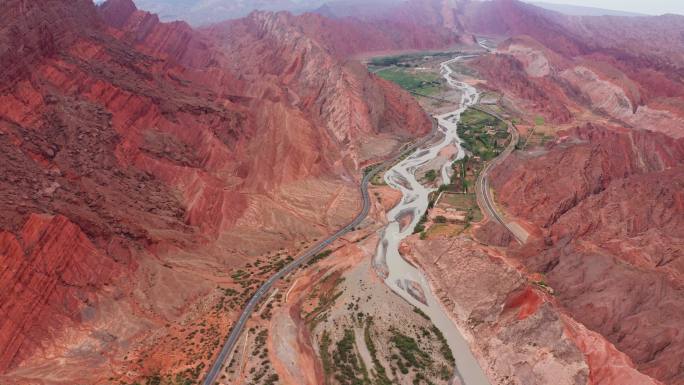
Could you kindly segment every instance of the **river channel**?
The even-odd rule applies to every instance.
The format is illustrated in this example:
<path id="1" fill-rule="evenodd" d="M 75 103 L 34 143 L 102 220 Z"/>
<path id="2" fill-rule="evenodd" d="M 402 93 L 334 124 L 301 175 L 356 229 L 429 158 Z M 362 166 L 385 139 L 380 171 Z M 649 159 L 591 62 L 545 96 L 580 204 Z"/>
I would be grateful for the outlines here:
<path id="1" fill-rule="evenodd" d="M 388 225 L 383 229 L 374 260 L 374 265 L 385 267 L 387 275 L 385 282 L 393 291 L 427 314 L 444 335 L 455 357 L 456 370 L 455 378 L 464 385 L 489 385 L 487 378 L 471 352 L 467 342 L 430 289 L 430 285 L 422 272 L 402 258 L 398 249 L 402 240 L 413 233 L 415 227 L 428 207 L 428 196 L 434 189 L 423 185 L 416 179 L 416 173 L 420 167 L 433 161 L 446 146 L 454 145 L 459 148 L 456 157 L 445 161 L 440 167 L 441 183 L 449 183 L 451 164 L 465 155 L 456 129 L 461 115 L 469 106 L 477 102 L 479 95 L 475 88 L 452 78 L 452 70 L 449 65 L 464 58 L 463 55 L 441 63 L 441 73 L 449 86 L 459 91 L 461 96 L 456 109 L 445 114 L 433 116 L 438 120 L 438 133 L 436 137 L 388 170 L 384 176 L 385 183 L 402 192 L 402 198 L 399 204 L 387 213 Z M 410 223 L 400 220 L 404 218 L 411 218 Z"/>

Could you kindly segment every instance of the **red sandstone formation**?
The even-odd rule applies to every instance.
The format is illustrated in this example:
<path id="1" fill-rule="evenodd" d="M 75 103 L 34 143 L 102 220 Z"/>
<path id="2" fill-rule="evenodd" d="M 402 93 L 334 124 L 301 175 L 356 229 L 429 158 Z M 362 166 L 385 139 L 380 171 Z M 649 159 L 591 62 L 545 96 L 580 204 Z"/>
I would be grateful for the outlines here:
<path id="1" fill-rule="evenodd" d="M 499 90 L 506 90 L 512 96 L 528 102 L 528 109 L 534 111 L 554 123 L 566 123 L 572 120 L 572 113 L 566 106 L 569 102 L 559 87 L 546 79 L 532 78 L 525 71 L 523 64 L 513 56 L 501 54 L 491 54 L 476 59 L 471 63 L 488 82 L 488 87 Z M 554 103 L 549 103 L 549 100 L 554 100 Z"/>
<path id="2" fill-rule="evenodd" d="M 31 349 L 67 321 L 81 321 L 88 318 L 87 314 L 97 306 L 98 291 L 110 283 L 113 277 L 121 273 L 122 267 L 98 249 L 79 228 L 65 217 L 40 214 L 31 214 L 22 228 L 15 234 L 6 230 L 0 233 L 0 255 L 2 262 L 0 273 L 0 311 L 3 315 L 0 322 L 1 370 L 20 362 L 31 353 Z"/>
<path id="3" fill-rule="evenodd" d="M 551 146 L 544 155 L 533 157 L 517 155 L 493 173 L 493 182 L 500 200 L 507 212 L 534 223 L 546 232 L 546 238 L 517 252 L 518 257 L 533 271 L 543 272 L 562 303 L 578 321 L 605 336 L 636 363 L 639 370 L 666 383 L 681 384 L 680 358 L 684 352 L 684 339 L 677 331 L 684 322 L 683 281 L 684 266 L 681 251 L 684 246 L 684 196 L 684 142 L 659 133 L 593 126 L 586 126 L 571 132 L 565 140 Z"/>
<path id="4" fill-rule="evenodd" d="M 362 166 L 388 154 L 376 152 L 365 143 L 373 136 L 401 140 L 430 131 L 431 123 L 412 98 L 395 86 L 370 74 L 357 64 L 347 63 L 344 56 L 353 52 L 343 36 L 319 34 L 330 22 L 318 16 L 295 17 L 285 14 L 253 13 L 249 18 L 200 32 L 181 22 L 161 24 L 155 15 L 137 10 L 130 0 L 111 0 L 97 8 L 90 1 L 56 2 L 8 1 L 0 14 L 0 81 L 0 208 L 4 214 L 0 223 L 0 372 L 15 374 L 5 380 L 26 383 L 49 377 L 54 381 L 94 383 L 111 376 L 176 369 L 175 363 L 157 360 L 175 345 L 151 344 L 189 316 L 190 307 L 202 303 L 232 267 L 238 267 L 260 253 L 320 235 L 350 219 L 357 207 L 356 181 Z M 390 43 L 386 36 L 374 41 L 363 36 L 379 30 L 355 30 L 356 39 L 372 42 L 362 49 L 434 48 L 450 41 L 439 35 Z M 87 373 L 77 368 L 78 360 L 71 361 L 56 374 L 42 372 L 59 356 L 77 350 L 82 357 L 92 357 Z M 148 358 L 142 368 L 122 359 L 127 354 Z M 113 318 L 124 318 L 126 323 L 111 324 Z M 230 323 L 219 321 L 222 334 Z"/>

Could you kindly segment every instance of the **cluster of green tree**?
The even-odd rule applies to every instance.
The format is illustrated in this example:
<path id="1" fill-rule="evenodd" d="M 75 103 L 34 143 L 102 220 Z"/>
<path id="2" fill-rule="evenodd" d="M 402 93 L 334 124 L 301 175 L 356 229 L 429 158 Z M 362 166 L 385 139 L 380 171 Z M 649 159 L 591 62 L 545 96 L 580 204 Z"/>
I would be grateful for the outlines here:
<path id="1" fill-rule="evenodd" d="M 431 329 L 440 342 L 440 351 L 445 359 L 450 363 L 455 362 L 452 352 L 448 344 L 446 339 L 441 331 L 437 327 L 433 325 Z"/>
<path id="2" fill-rule="evenodd" d="M 372 317 L 368 317 L 366 320 L 366 324 L 364 330 L 364 339 L 367 347 L 372 359 L 375 372 L 374 373 L 374 385 L 391 385 L 392 383 L 387 376 L 386 370 L 379 360 L 377 356 L 377 349 L 371 335 Z"/>
<path id="3" fill-rule="evenodd" d="M 354 340 L 354 333 L 352 329 L 345 329 L 343 338 L 338 341 L 332 355 L 332 363 L 334 363 L 334 378 L 342 385 L 371 385 L 368 373 L 362 361 L 357 355 Z"/>
<path id="4" fill-rule="evenodd" d="M 327 257 L 332 254 L 332 250 L 326 250 L 322 252 L 318 254 L 317 254 L 313 257 L 307 262 L 307 266 L 310 266 Z"/>
<path id="5" fill-rule="evenodd" d="M 473 109 L 468 109 L 463 113 L 462 118 L 457 127 L 457 131 L 463 142 L 462 146 L 474 155 L 479 157 L 486 161 L 492 159 L 498 155 L 504 147 L 499 139 L 507 139 L 510 135 L 508 132 L 506 123 L 495 117 Z"/>
<path id="6" fill-rule="evenodd" d="M 431 169 L 432 170 L 428 170 L 425 175 L 425 178 L 430 182 L 434 181 L 437 177 L 437 173 L 435 170 Z"/>
<path id="7" fill-rule="evenodd" d="M 425 229 L 425 224 L 427 221 L 427 216 L 428 212 L 426 209 L 426 211 L 420 219 L 416 225 L 413 232 L 414 234 L 418 233 L 422 233 Z"/>
<path id="8" fill-rule="evenodd" d="M 409 367 L 413 367 L 419 369 L 424 369 L 429 367 L 432 365 L 433 361 L 429 354 L 428 354 L 421 349 L 415 339 L 401 333 L 394 328 L 392 331 L 391 343 L 399 350 L 400 357 L 395 355 L 392 357 L 396 360 L 399 370 L 404 374 L 408 374 Z"/>
<path id="9" fill-rule="evenodd" d="M 402 58 L 402 57 L 398 56 L 395 56 L 391 57 L 387 57 L 373 58 L 370 62 L 371 65 L 378 66 L 389 66 L 396 65 L 401 62 Z"/>

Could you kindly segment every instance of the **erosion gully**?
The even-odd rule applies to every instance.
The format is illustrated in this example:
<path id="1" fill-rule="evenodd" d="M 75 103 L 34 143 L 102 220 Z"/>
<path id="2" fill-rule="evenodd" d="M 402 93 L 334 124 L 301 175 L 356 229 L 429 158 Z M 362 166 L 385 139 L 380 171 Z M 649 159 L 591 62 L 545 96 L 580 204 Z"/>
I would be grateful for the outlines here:
<path id="1" fill-rule="evenodd" d="M 450 177 L 449 172 L 452 163 L 465 155 L 457 131 L 457 126 L 463 112 L 470 106 L 477 102 L 479 95 L 475 88 L 452 78 L 453 71 L 449 65 L 466 57 L 464 55 L 441 63 L 441 73 L 448 85 L 460 91 L 461 99 L 457 109 L 448 113 L 435 116 L 438 122 L 437 140 L 431 141 L 391 168 L 384 175 L 385 182 L 390 186 L 402 192 L 402 198 L 399 204 L 387 213 L 388 224 L 382 231 L 373 264 L 386 275 L 385 282 L 394 292 L 427 314 L 444 335 L 453 353 L 456 363 L 454 383 L 459 382 L 464 385 L 489 385 L 489 382 L 471 351 L 467 342 L 434 294 L 424 274 L 400 255 L 398 249 L 402 240 L 412 234 L 416 225 L 428 208 L 428 196 L 434 189 L 422 185 L 416 178 L 416 172 L 422 166 L 434 160 L 445 147 L 452 145 L 459 147 L 456 159 L 446 160 L 441 166 L 441 180 L 446 184 Z M 402 227 L 402 218 L 411 218 L 410 222 Z"/>

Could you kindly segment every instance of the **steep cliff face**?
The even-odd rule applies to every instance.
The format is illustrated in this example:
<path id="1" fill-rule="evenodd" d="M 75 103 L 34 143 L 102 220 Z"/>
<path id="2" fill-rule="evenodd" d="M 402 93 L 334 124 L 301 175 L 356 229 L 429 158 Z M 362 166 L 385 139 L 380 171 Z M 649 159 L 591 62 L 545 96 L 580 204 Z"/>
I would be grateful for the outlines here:
<path id="1" fill-rule="evenodd" d="M 523 101 L 528 109 L 537 113 L 554 123 L 566 123 L 572 120 L 573 115 L 568 106 L 573 104 L 564 94 L 561 88 L 548 78 L 538 77 L 532 77 L 527 73 L 526 68 L 520 60 L 512 55 L 502 54 L 491 54 L 475 59 L 472 64 L 486 80 L 489 87 L 499 90 L 506 90 L 513 98 Z"/>
<path id="2" fill-rule="evenodd" d="M 40 342 L 66 322 L 78 322 L 86 318 L 87 311 L 97 306 L 97 293 L 104 285 L 108 285 L 114 276 L 121 274 L 121 267 L 93 244 L 77 225 L 60 215 L 31 214 L 17 234 L 6 231 L 0 233 L 0 255 L 2 262 L 0 271 L 1 283 L 0 312 L 3 316 L 0 322 L 0 370 L 4 370 L 24 360 Z"/>
<path id="3" fill-rule="evenodd" d="M 335 55 L 330 54 L 331 49 L 326 38 L 316 33 L 302 33 L 303 26 L 310 21 L 284 13 L 253 13 L 250 17 L 211 28 L 207 32 L 221 42 L 228 52 L 238 52 L 231 65 L 240 70 L 249 85 L 245 89 L 245 93 L 257 100 L 267 100 L 279 105 L 287 105 L 303 113 L 317 125 L 327 127 L 321 146 L 324 150 L 320 155 L 325 162 L 336 167 L 336 172 L 345 172 L 339 165 L 346 166 L 350 162 L 357 166 L 366 159 L 357 155 L 369 152 L 363 150 L 364 142 L 368 136 L 391 133 L 410 135 L 428 132 L 430 124 L 426 116 L 407 94 L 400 92 L 392 85 L 370 74 L 357 63 L 349 62 L 339 65 Z M 271 83 L 275 78 L 280 89 L 275 89 Z M 372 31 L 360 30 L 358 34 L 372 34 Z M 341 147 L 342 153 L 337 153 Z"/>
<path id="4" fill-rule="evenodd" d="M 139 46 L 144 51 L 169 61 L 180 63 L 186 67 L 184 75 L 217 93 L 216 97 L 228 99 L 246 109 L 260 128 L 246 144 L 278 158 L 289 152 L 299 155 L 292 162 L 263 162 L 252 157 L 242 156 L 247 161 L 237 166 L 238 174 L 250 187 L 271 190 L 280 184 L 299 179 L 303 176 L 327 173 L 352 174 L 369 157 L 358 158 L 359 150 L 365 135 L 389 134 L 410 135 L 427 132 L 430 123 L 412 100 L 390 84 L 370 75 L 356 63 L 344 63 L 345 52 L 336 52 L 327 39 L 321 39 L 320 30 L 312 28 L 310 33 L 304 26 L 311 24 L 310 15 L 295 17 L 286 13 L 254 13 L 247 18 L 225 23 L 187 36 L 189 29 L 184 23 L 162 24 L 152 15 L 139 11 L 131 12 L 117 34 Z M 274 127 L 281 119 L 290 123 L 287 130 L 279 130 Z M 128 7 L 119 10 L 109 9 L 104 15 L 127 13 Z M 361 36 L 372 36 L 372 31 L 363 30 L 356 32 Z M 319 154 L 311 154 L 311 147 L 325 149 Z M 328 131 L 318 132 L 318 126 L 325 126 Z M 286 136 L 277 141 L 274 136 Z M 115 24 L 119 16 L 112 16 Z M 310 169 L 297 169 L 304 166 Z"/>

